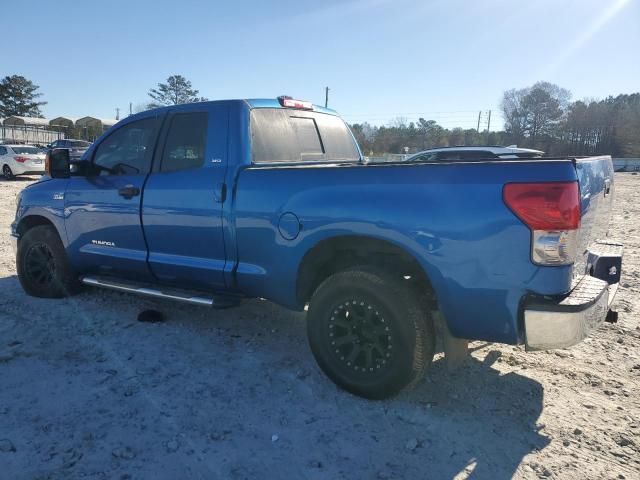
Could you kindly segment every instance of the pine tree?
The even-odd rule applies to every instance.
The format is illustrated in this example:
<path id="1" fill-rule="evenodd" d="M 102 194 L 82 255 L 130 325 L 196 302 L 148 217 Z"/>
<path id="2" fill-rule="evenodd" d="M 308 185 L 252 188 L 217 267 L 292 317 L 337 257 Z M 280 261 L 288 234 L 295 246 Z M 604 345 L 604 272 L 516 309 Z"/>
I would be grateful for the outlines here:
<path id="1" fill-rule="evenodd" d="M 0 83 L 0 117 L 18 116 L 35 117 L 43 117 L 39 107 L 46 105 L 47 102 L 36 100 L 43 95 L 36 91 L 40 88 L 29 80 L 19 75 L 5 76 Z"/>
<path id="2" fill-rule="evenodd" d="M 167 105 L 173 105 L 205 101 L 208 99 L 202 97 L 198 97 L 199 90 L 194 90 L 190 81 L 180 75 L 173 75 L 167 78 L 166 83 L 159 83 L 158 88 L 150 89 L 148 94 L 154 101 L 149 104 L 149 108 Z"/>

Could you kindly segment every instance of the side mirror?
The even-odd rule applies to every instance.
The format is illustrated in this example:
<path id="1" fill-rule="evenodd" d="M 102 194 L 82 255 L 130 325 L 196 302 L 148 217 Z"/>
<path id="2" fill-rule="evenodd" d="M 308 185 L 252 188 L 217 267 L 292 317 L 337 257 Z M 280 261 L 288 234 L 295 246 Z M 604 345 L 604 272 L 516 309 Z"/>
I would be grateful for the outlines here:
<path id="1" fill-rule="evenodd" d="M 70 162 L 69 151 L 66 149 L 54 149 L 47 153 L 45 164 L 45 169 L 47 174 L 52 178 L 70 178 Z"/>

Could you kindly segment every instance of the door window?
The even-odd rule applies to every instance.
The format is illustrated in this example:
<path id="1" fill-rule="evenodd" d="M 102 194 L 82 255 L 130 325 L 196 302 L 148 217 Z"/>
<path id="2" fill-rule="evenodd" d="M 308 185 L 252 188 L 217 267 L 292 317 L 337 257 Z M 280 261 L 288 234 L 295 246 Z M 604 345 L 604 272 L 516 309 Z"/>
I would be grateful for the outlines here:
<path id="1" fill-rule="evenodd" d="M 195 112 L 191 113 L 177 114 L 172 117 L 165 143 L 160 170 L 163 172 L 169 172 L 202 167 L 204 165 L 208 118 L 208 114 L 204 112 Z"/>
<path id="2" fill-rule="evenodd" d="M 144 174 L 148 172 L 150 166 L 155 136 L 156 118 L 149 118 L 130 123 L 116 130 L 101 142 L 95 152 L 93 164 L 93 174 L 98 175 L 129 175 Z"/>
<path id="3" fill-rule="evenodd" d="M 6 155 L 7 153 L 7 149 L 4 147 L 0 147 L 0 156 L 2 155 Z"/>

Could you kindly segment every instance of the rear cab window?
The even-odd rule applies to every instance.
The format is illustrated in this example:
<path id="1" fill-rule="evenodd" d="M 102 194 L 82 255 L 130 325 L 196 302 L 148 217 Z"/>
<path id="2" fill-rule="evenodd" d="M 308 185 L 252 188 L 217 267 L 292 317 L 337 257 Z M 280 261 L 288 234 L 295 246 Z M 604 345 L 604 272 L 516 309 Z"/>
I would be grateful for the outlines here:
<path id="1" fill-rule="evenodd" d="M 289 109 L 263 108 L 256 108 L 251 111 L 252 157 L 254 163 L 317 162 L 352 161 L 360 161 L 360 155 L 357 145 L 350 131 L 342 119 L 334 115 L 317 112 Z"/>

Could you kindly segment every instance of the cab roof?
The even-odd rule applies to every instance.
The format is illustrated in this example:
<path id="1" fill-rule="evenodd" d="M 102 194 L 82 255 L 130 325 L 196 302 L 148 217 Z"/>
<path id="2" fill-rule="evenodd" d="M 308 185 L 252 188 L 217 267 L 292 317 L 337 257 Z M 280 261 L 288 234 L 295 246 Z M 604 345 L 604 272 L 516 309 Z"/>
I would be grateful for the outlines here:
<path id="1" fill-rule="evenodd" d="M 248 104 L 250 108 L 288 108 L 282 106 L 277 98 L 273 99 L 267 98 L 260 99 L 245 99 L 246 103 Z M 333 115 L 337 115 L 337 111 L 325 107 L 313 104 L 313 110 L 305 110 L 307 111 L 311 111 L 329 114 Z"/>

